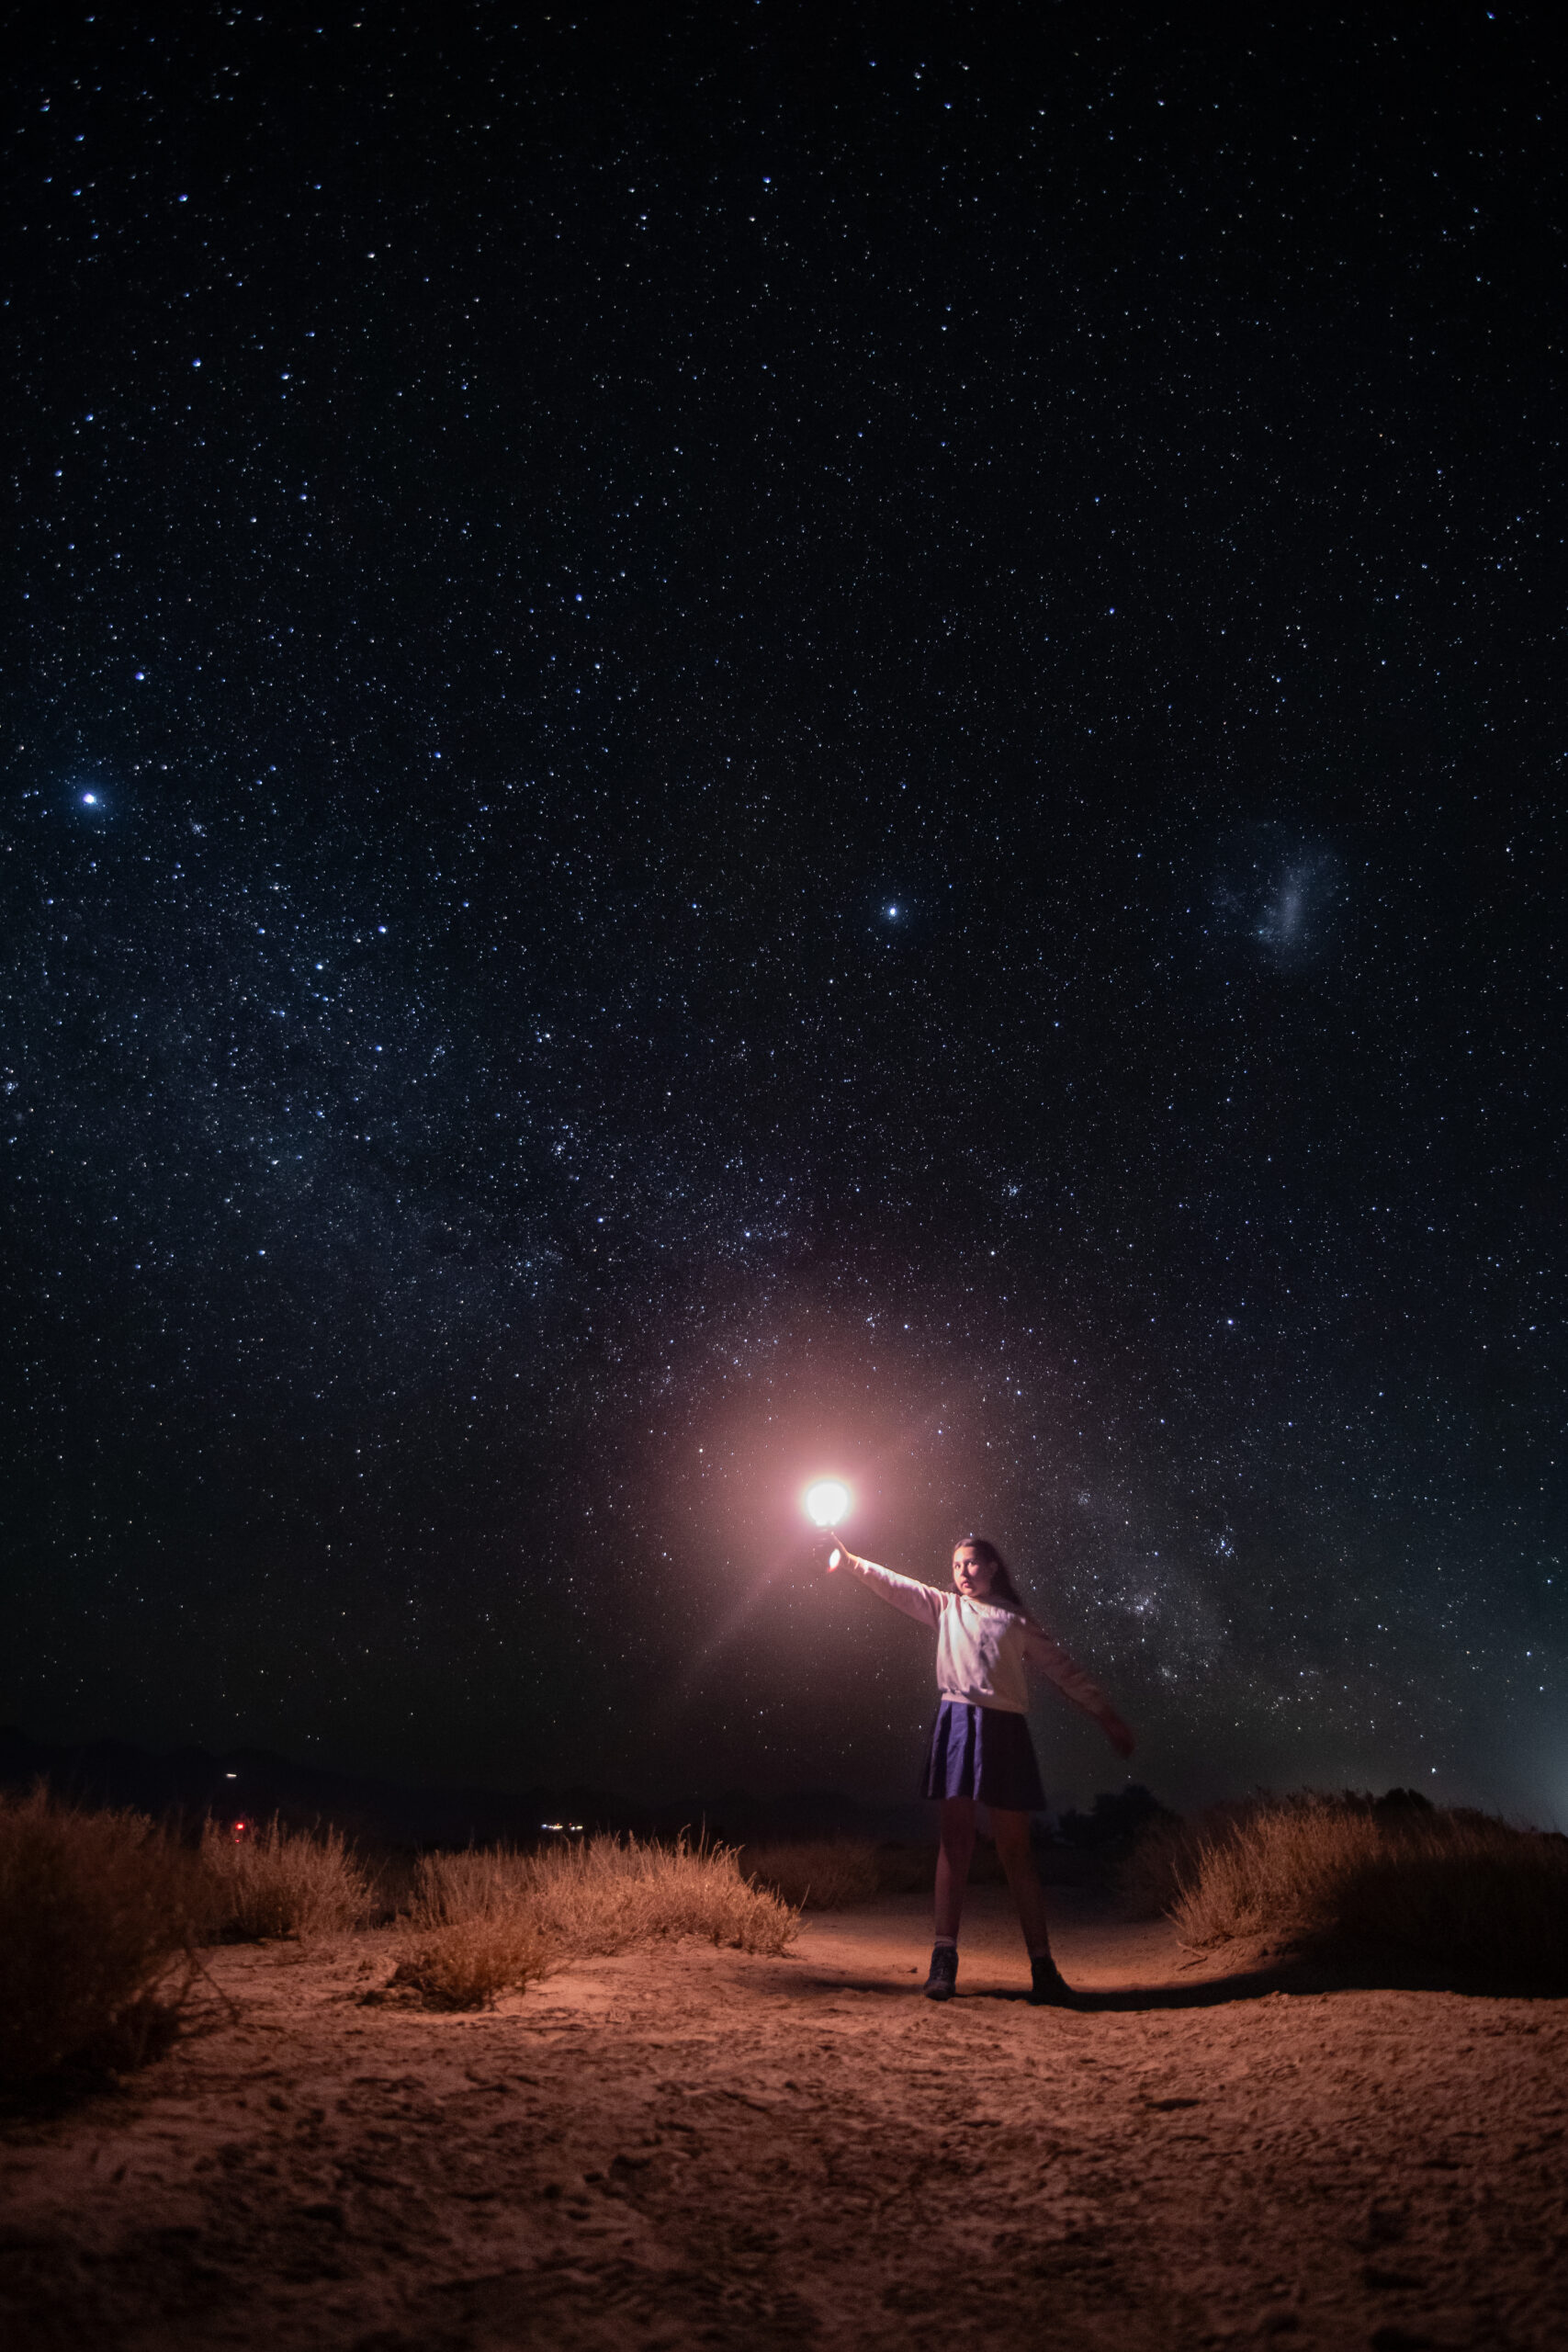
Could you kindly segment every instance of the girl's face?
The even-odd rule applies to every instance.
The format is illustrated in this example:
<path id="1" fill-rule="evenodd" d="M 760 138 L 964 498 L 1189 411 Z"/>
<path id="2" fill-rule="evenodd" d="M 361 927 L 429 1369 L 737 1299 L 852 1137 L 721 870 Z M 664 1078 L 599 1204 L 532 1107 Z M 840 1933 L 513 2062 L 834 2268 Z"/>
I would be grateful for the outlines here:
<path id="1" fill-rule="evenodd" d="M 990 1590 L 994 1577 L 994 1565 L 977 1556 L 972 1546 L 962 1544 L 954 1549 L 952 1566 L 953 1578 L 957 1590 L 967 1598 L 984 1599 Z"/>

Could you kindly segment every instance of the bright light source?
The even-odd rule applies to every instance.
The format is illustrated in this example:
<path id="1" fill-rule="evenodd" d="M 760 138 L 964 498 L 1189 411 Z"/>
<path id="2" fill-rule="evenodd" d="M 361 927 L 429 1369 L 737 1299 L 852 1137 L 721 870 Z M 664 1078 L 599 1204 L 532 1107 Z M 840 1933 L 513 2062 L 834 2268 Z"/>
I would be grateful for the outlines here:
<path id="1" fill-rule="evenodd" d="M 851 1498 L 847 1487 L 836 1480 L 824 1480 L 813 1485 L 805 1495 L 805 1507 L 807 1514 L 818 1527 L 827 1528 L 834 1525 L 849 1510 Z"/>

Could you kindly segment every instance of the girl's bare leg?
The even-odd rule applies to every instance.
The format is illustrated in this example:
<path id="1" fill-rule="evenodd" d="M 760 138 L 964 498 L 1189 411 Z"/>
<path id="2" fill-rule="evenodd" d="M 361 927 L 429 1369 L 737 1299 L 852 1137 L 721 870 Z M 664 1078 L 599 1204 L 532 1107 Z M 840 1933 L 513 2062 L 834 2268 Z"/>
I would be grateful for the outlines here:
<path id="1" fill-rule="evenodd" d="M 942 1940 L 957 1939 L 964 1900 L 976 1838 L 975 1800 L 967 1797 L 945 1797 L 942 1802 L 935 1892 L 935 1936 Z"/>
<path id="2" fill-rule="evenodd" d="M 1034 1862 L 1031 1840 L 1031 1817 L 1026 1812 L 991 1808 L 992 1833 L 1021 1920 L 1027 1947 L 1032 1956 L 1047 1956 L 1050 1949 L 1046 1900 Z M 939 1864 L 939 1918 L 941 1880 Z"/>

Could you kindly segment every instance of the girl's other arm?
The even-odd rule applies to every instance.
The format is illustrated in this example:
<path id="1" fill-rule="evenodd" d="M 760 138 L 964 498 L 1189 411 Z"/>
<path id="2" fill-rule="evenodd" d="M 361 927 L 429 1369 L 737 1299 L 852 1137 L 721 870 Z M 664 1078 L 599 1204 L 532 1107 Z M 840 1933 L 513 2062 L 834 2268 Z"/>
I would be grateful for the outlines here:
<path id="1" fill-rule="evenodd" d="M 1044 1673 L 1069 1700 L 1098 1722 L 1117 1752 L 1124 1757 L 1132 1754 L 1134 1742 L 1132 1732 L 1094 1681 L 1044 1630 L 1031 1621 L 1024 1626 L 1022 1643 L 1024 1656 L 1029 1662 Z"/>
<path id="2" fill-rule="evenodd" d="M 915 1579 L 898 1575 L 849 1552 L 840 1543 L 838 1547 L 842 1563 L 881 1597 L 910 1617 L 933 1627 L 940 1622 L 943 1597 L 933 1589 Z"/>

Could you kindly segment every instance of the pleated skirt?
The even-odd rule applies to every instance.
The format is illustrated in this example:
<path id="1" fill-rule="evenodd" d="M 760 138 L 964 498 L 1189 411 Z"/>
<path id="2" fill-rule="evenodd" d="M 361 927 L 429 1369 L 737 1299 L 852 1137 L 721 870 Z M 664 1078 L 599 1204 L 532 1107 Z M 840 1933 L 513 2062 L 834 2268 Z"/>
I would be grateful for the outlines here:
<path id="1" fill-rule="evenodd" d="M 1046 1803 L 1026 1717 L 1015 1713 L 946 1700 L 942 1701 L 930 1739 L 922 1791 L 924 1797 L 968 1796 L 991 1805 L 1020 1811 L 1043 1811 Z"/>

